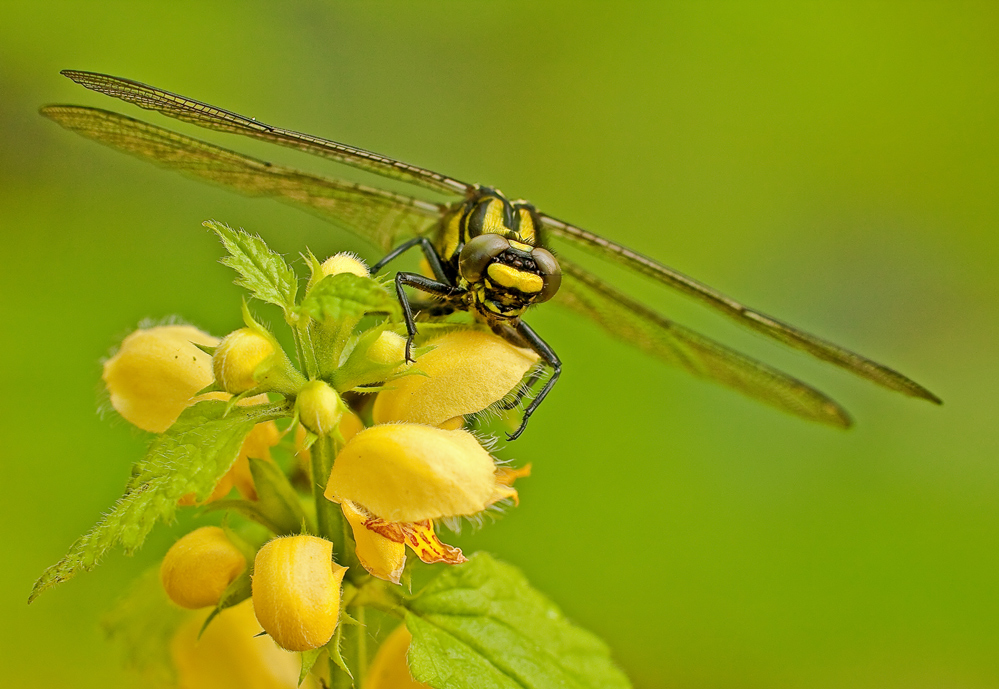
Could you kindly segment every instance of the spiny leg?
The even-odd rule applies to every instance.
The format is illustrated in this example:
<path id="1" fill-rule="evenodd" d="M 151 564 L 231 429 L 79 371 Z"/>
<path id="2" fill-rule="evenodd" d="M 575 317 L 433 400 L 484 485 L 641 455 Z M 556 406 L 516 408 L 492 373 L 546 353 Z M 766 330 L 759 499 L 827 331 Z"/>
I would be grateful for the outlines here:
<path id="1" fill-rule="evenodd" d="M 548 344 L 531 328 L 524 321 L 519 321 L 516 327 L 516 331 L 524 340 L 546 363 L 552 367 L 553 371 L 551 376 L 525 410 L 519 427 L 514 433 L 507 436 L 508 441 L 512 441 L 518 438 L 524 431 L 530 417 L 543 401 L 558 380 L 561 372 L 561 361 Z"/>
<path id="2" fill-rule="evenodd" d="M 371 273 L 377 273 L 388 263 L 415 246 L 419 245 L 432 270 L 437 281 L 450 284 L 451 282 L 444 270 L 440 256 L 430 240 L 425 237 L 417 237 L 398 246 L 371 267 Z"/>
<path id="3" fill-rule="evenodd" d="M 407 363 L 415 361 L 411 355 L 412 344 L 417 333 L 416 326 L 411 305 L 405 291 L 405 287 L 408 286 L 447 301 L 458 299 L 465 294 L 466 290 L 444 282 L 439 282 L 418 274 L 403 272 L 398 272 L 395 278 L 395 285 L 398 298 L 402 307 L 408 335 L 405 353 Z"/>

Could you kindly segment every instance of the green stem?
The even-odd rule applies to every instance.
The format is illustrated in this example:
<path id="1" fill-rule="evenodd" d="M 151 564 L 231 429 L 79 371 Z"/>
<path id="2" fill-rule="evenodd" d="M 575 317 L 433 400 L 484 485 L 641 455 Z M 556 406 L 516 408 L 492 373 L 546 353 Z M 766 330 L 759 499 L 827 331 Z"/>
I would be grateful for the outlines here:
<path id="1" fill-rule="evenodd" d="M 336 555 L 341 555 L 344 549 L 342 526 L 338 506 L 324 497 L 326 483 L 329 477 L 337 450 L 335 439 L 331 436 L 320 436 L 311 448 L 311 462 L 313 490 L 319 535 L 334 543 L 334 550 Z"/>
<path id="2" fill-rule="evenodd" d="M 355 638 L 355 644 L 357 652 L 357 664 L 354 672 L 356 686 L 363 687 L 368 664 L 367 649 L 366 618 L 365 609 L 362 605 L 354 608 L 354 616 L 359 624 L 351 630 Z"/>

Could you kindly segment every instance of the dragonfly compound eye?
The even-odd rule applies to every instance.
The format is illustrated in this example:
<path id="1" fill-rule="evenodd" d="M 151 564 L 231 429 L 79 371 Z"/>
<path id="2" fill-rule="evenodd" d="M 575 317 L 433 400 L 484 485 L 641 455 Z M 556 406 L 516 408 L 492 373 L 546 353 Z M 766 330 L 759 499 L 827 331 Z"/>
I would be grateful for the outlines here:
<path id="1" fill-rule="evenodd" d="M 476 283 L 482 280 L 488 265 L 499 255 L 510 249 L 510 243 L 505 237 L 492 233 L 485 233 L 471 239 L 462 249 L 459 256 L 459 270 L 462 276 L 470 283 Z"/>
<path id="2" fill-rule="evenodd" d="M 544 286 L 535 301 L 539 303 L 550 300 L 557 292 L 561 284 L 561 268 L 555 258 L 548 250 L 536 246 L 531 252 L 543 281 Z"/>

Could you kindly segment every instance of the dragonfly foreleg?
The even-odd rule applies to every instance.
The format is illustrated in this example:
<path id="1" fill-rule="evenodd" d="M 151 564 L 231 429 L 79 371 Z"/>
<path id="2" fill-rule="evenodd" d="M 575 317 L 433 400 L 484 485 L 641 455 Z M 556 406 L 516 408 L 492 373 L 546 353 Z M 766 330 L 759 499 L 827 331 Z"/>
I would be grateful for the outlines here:
<path id="1" fill-rule="evenodd" d="M 437 281 L 415 273 L 399 272 L 394 279 L 398 298 L 402 307 L 408 335 L 405 353 L 407 363 L 415 361 L 411 355 L 412 344 L 417 333 L 415 321 L 411 305 L 405 291 L 405 287 L 410 287 L 447 301 L 462 297 L 467 291 L 443 281 Z"/>

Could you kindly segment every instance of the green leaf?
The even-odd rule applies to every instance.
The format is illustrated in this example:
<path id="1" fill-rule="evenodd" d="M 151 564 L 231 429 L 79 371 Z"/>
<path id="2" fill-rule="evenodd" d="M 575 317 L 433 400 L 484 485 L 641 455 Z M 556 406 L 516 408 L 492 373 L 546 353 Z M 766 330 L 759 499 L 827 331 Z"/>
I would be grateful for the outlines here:
<path id="1" fill-rule="evenodd" d="M 357 320 L 370 313 L 382 313 L 397 314 L 399 307 L 398 300 L 374 279 L 362 277 L 349 273 L 342 273 L 336 275 L 324 277 L 309 292 L 297 308 L 298 312 L 306 314 L 319 321 L 328 320 L 338 322 L 350 319 Z"/>
<path id="2" fill-rule="evenodd" d="M 298 533 L 301 524 L 306 518 L 297 493 L 282 470 L 273 462 L 250 457 L 249 462 L 258 497 L 257 502 L 259 509 L 278 527 L 277 536 Z"/>
<path id="3" fill-rule="evenodd" d="M 173 518 L 179 498 L 193 492 L 197 500 L 205 500 L 235 460 L 245 437 L 256 424 L 289 415 L 290 410 L 286 402 L 236 408 L 225 416 L 226 402 L 213 400 L 200 402 L 186 409 L 171 427 L 153 440 L 144 458 L 135 464 L 125 493 L 110 510 L 90 531 L 75 542 L 62 560 L 48 568 L 35 583 L 29 602 L 47 589 L 72 577 L 79 572 L 92 570 L 112 548 L 120 543 L 129 555 L 139 548 L 157 521 L 168 521 Z"/>
<path id="4" fill-rule="evenodd" d="M 125 666 L 140 673 L 150 686 L 171 686 L 175 684 L 174 669 L 170 653 L 170 642 L 177 629 L 186 617 L 186 612 L 169 602 L 160 580 L 159 567 L 149 569 L 137 579 L 104 617 L 101 624 L 108 638 L 122 649 Z"/>
<path id="5" fill-rule="evenodd" d="M 301 660 L 301 667 L 298 682 L 299 686 L 303 683 L 322 653 L 325 649 L 323 646 L 309 651 L 300 652 Z"/>
<path id="6" fill-rule="evenodd" d="M 199 639 L 204 633 L 208 626 L 222 610 L 238 604 L 249 598 L 252 595 L 250 566 L 248 565 L 240 574 L 237 578 L 230 583 L 224 591 L 218 603 L 205 620 L 198 634 Z"/>
<path id="7" fill-rule="evenodd" d="M 236 284 L 247 289 L 256 298 L 282 307 L 286 310 L 293 309 L 298 288 L 298 277 L 281 255 L 271 250 L 261 238 L 249 234 L 242 230 L 234 230 L 225 224 L 214 221 L 202 223 L 217 234 L 230 255 L 220 261 L 240 274 Z"/>
<path id="8" fill-rule="evenodd" d="M 553 603 L 531 587 L 518 569 L 480 553 L 473 556 L 468 563 L 447 569 L 407 603 L 406 624 L 413 637 L 408 656 L 411 672 L 416 679 L 438 689 L 547 689 L 554 686 L 575 689 L 623 689 L 631 686 L 627 678 L 613 663 L 607 646 L 594 635 L 570 623 Z"/>

